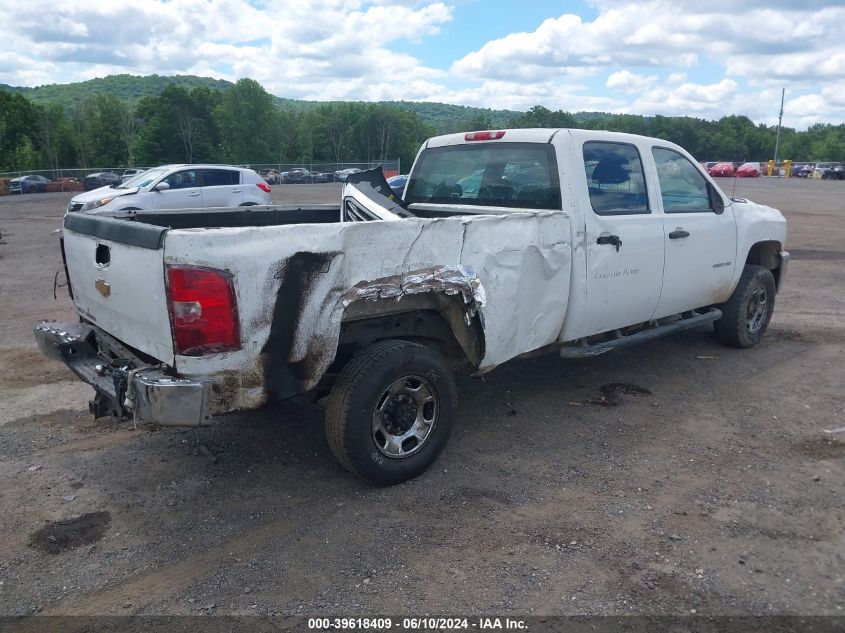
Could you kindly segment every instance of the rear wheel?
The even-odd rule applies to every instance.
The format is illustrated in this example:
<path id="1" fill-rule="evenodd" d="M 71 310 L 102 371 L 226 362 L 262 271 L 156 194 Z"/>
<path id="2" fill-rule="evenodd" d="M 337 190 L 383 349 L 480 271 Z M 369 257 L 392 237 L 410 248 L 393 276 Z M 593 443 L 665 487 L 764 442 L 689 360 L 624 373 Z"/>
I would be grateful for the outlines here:
<path id="1" fill-rule="evenodd" d="M 746 265 L 736 288 L 727 302 L 721 306 L 723 317 L 714 323 L 716 335 L 719 340 L 734 347 L 747 348 L 757 345 L 760 341 L 768 326 L 773 312 L 776 288 L 773 273 L 769 270 L 759 265 Z"/>
<path id="2" fill-rule="evenodd" d="M 457 397 L 453 378 L 441 357 L 430 348 L 414 343 L 398 340 L 387 340 L 369 346 L 352 359 L 342 371 L 328 399 L 325 422 L 328 443 L 334 455 L 344 467 L 363 478 L 382 485 L 394 484 L 416 477 L 433 463 L 445 446 L 451 433 Z"/>

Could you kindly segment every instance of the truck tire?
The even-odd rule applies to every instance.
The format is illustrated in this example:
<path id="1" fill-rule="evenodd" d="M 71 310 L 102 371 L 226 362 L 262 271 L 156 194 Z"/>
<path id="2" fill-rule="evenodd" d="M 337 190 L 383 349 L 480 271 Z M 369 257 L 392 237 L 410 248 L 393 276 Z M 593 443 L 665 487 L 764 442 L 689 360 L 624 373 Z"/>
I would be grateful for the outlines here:
<path id="1" fill-rule="evenodd" d="M 344 367 L 328 398 L 325 419 L 326 436 L 332 452 L 341 464 L 356 475 L 380 485 L 391 485 L 410 479 L 420 474 L 434 462 L 447 443 L 452 430 L 457 398 L 454 380 L 443 360 L 435 351 L 422 345 L 402 340 L 385 340 L 366 347 Z"/>
<path id="2" fill-rule="evenodd" d="M 770 270 L 758 265 L 746 265 L 736 288 L 727 302 L 720 306 L 723 314 L 722 318 L 714 322 L 714 327 L 717 338 L 725 344 L 740 348 L 749 348 L 758 344 L 766 330 L 774 309 L 776 287 L 773 275 Z"/>

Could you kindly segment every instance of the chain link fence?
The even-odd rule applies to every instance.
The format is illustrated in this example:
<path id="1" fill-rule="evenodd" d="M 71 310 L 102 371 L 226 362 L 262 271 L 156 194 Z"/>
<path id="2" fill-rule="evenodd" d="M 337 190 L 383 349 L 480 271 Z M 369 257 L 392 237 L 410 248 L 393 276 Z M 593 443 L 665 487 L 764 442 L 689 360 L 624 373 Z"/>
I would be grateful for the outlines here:
<path id="1" fill-rule="evenodd" d="M 86 176 L 106 172 L 112 173 L 122 178 L 126 178 L 150 167 L 130 167 L 63 168 L 48 170 L 35 170 L 0 172 L 0 195 L 21 194 L 35 191 L 40 192 L 83 191 Z M 284 184 L 288 182 L 309 183 L 333 182 L 344 179 L 344 175 L 335 173 L 353 169 L 367 170 L 381 166 L 386 178 L 401 174 L 401 164 L 399 158 L 380 161 L 357 162 L 269 163 L 252 163 L 236 165 L 252 169 L 264 176 L 270 184 Z M 50 182 L 41 181 L 23 186 L 9 186 L 10 181 L 25 176 L 40 176 Z M 303 177 L 300 171 L 295 180 L 287 180 L 283 175 L 294 170 L 304 170 L 309 174 Z"/>

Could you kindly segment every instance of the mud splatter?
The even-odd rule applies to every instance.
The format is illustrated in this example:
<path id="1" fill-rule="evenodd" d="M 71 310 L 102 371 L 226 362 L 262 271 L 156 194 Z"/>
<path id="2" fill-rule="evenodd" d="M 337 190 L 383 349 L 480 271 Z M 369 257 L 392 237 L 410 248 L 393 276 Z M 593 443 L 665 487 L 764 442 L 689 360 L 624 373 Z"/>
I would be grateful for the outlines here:
<path id="1" fill-rule="evenodd" d="M 54 555 L 84 545 L 90 544 L 100 540 L 105 534 L 110 523 L 111 517 L 109 512 L 97 512 L 84 514 L 78 517 L 52 522 L 33 533 L 30 537 L 29 546 Z"/>
<path id="2" fill-rule="evenodd" d="M 651 395 L 653 393 L 648 389 L 637 385 L 626 383 L 610 383 L 600 387 L 601 398 L 591 400 L 587 403 L 611 407 L 619 406 L 624 402 L 622 395 L 639 396 Z"/>

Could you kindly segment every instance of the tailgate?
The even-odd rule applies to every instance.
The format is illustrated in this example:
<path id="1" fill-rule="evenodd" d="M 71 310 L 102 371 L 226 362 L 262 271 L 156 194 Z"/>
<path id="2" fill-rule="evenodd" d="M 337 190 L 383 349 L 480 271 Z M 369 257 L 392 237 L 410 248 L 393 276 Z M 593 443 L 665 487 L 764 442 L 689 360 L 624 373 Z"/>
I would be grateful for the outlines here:
<path id="1" fill-rule="evenodd" d="M 64 246 L 68 272 L 75 307 L 78 313 L 123 343 L 169 365 L 173 364 L 173 348 L 166 296 L 162 241 L 166 229 L 114 218 L 68 214 L 65 219 Z"/>

